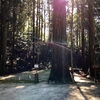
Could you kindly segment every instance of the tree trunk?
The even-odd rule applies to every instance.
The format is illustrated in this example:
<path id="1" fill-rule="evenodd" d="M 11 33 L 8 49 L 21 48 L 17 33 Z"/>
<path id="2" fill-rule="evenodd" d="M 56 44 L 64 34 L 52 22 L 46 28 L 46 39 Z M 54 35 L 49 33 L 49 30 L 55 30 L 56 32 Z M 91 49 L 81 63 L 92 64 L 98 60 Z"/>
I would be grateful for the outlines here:
<path id="1" fill-rule="evenodd" d="M 82 2 L 81 9 L 81 26 L 82 38 L 82 68 L 84 72 L 86 71 L 85 66 L 85 57 L 84 44 L 84 4 Z"/>
<path id="2" fill-rule="evenodd" d="M 2 2 L 0 1 L 1 2 L 0 9 L 0 16 L 1 14 L 0 21 L 0 33 L 1 31 L 0 36 L 0 48 L 3 48 L 2 47 L 2 14 L 3 16 L 2 11 Z M 0 50 L 0 67 L 1 65 L 1 49 Z"/>
<path id="3" fill-rule="evenodd" d="M 53 42 L 54 42 L 52 46 L 53 49 L 52 54 L 52 66 L 50 75 L 49 80 L 57 82 L 61 82 L 64 83 L 68 82 L 72 82 L 71 75 L 70 77 L 69 67 L 67 63 L 68 60 L 66 60 L 67 58 L 67 54 L 65 53 L 67 53 L 65 48 L 62 47 L 64 46 L 58 45 L 56 44 L 66 44 L 67 39 L 66 34 L 66 4 L 65 0 L 54 0 L 53 5 Z"/>
<path id="4" fill-rule="evenodd" d="M 15 42 L 15 38 L 16 26 L 16 21 L 17 19 L 16 14 L 15 10 L 16 12 L 16 5 L 14 1 L 13 2 L 13 26 L 12 39 L 12 50 L 11 61 L 10 72 L 12 72 L 14 64 L 14 54 L 15 56 L 14 51 L 15 53 L 14 48 L 15 50 L 14 46 Z"/>
<path id="5" fill-rule="evenodd" d="M 45 30 L 46 26 L 45 15 L 45 11 L 46 13 L 45 8 L 45 4 L 44 7 L 44 22 L 43 23 L 44 27 L 43 25 L 44 29 L 44 43 L 45 41 L 45 33 L 46 35 Z"/>
<path id="6" fill-rule="evenodd" d="M 53 7 L 53 42 L 55 42 L 66 43 L 67 39 L 66 34 L 66 12 L 65 5 L 65 1 L 63 0 L 62 1 L 60 0 L 56 1 L 58 0 L 54 0 Z"/>
<path id="7" fill-rule="evenodd" d="M 79 12 L 79 3 L 77 3 L 77 16 L 78 14 L 77 19 L 77 24 L 76 37 L 76 45 L 78 49 L 78 39 L 79 27 L 79 14 L 78 16 Z"/>
<path id="8" fill-rule="evenodd" d="M 90 72 L 90 76 L 94 76 L 94 72 L 92 68 L 92 67 L 94 64 L 94 47 L 93 49 L 94 43 L 94 28 L 93 24 L 94 26 L 93 22 L 94 23 L 93 19 L 94 21 L 94 18 L 93 14 L 94 16 L 93 9 L 93 0 L 88 0 L 88 9 L 89 13 L 88 11 L 89 16 L 88 14 L 89 28 L 89 62 Z"/>
<path id="9" fill-rule="evenodd" d="M 71 22 L 71 66 L 70 66 L 72 69 L 72 74 L 73 72 L 73 5 L 74 7 L 73 3 L 74 5 L 74 0 L 72 0 L 72 9 Z"/>
<path id="10" fill-rule="evenodd" d="M 1 26 L 2 30 L 2 42 L 1 55 L 1 61 L 0 72 L 1 74 L 5 74 L 6 70 L 7 72 L 6 67 L 6 51 L 7 37 L 7 21 L 6 23 L 7 15 L 7 1 L 6 0 L 2 1 L 4 0 L 1 1 L 2 5 L 2 11 L 1 9 L 2 13 L 2 28 Z"/>

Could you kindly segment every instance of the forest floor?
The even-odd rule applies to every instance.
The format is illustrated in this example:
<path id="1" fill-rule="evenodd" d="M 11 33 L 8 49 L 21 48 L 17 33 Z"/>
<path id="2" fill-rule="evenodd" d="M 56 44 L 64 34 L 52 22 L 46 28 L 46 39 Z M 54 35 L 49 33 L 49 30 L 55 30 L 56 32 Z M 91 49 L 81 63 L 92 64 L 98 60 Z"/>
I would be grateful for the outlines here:
<path id="1" fill-rule="evenodd" d="M 61 84 L 49 83 L 48 85 L 47 81 L 49 76 L 50 70 L 42 70 L 38 71 L 39 79 L 39 83 L 34 83 L 34 76 L 35 72 L 34 70 L 32 71 L 28 71 L 21 73 L 17 73 L 19 74 L 12 75 L 1 77 L 0 78 L 0 100 L 100 100 L 100 84 L 95 84 L 95 82 L 79 75 L 79 74 L 74 73 L 74 78 L 76 82 L 77 83 L 65 84 Z"/>

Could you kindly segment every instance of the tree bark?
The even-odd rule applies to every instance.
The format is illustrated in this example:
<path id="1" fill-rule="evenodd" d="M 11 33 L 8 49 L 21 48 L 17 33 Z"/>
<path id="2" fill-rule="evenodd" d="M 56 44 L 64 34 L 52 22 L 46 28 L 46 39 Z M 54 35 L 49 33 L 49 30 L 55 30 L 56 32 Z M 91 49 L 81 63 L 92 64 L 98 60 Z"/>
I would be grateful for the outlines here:
<path id="1" fill-rule="evenodd" d="M 60 45 L 56 45 L 59 44 L 66 44 L 67 39 L 66 34 L 66 4 L 65 0 L 54 0 L 53 3 L 53 23 L 52 21 L 53 25 L 53 38 L 52 53 L 52 66 L 50 74 L 49 80 L 57 82 L 65 83 L 68 82 L 72 82 L 71 76 L 69 71 L 69 67 L 67 61 L 69 60 L 66 60 L 68 56 L 67 55 L 66 53 L 68 53 L 64 47 Z"/>
<path id="2" fill-rule="evenodd" d="M 84 3 L 82 3 L 81 8 L 81 26 L 82 38 L 82 68 L 85 73 L 86 68 L 85 70 L 85 57 L 84 44 Z"/>
<path id="3" fill-rule="evenodd" d="M 2 11 L 1 9 L 2 13 L 2 42 L 1 55 L 1 63 L 0 70 L 1 68 L 0 73 L 3 74 L 7 71 L 6 68 L 6 51 L 7 37 L 7 21 L 6 23 L 7 19 L 7 1 L 6 0 L 2 1 L 4 0 L 1 1 L 2 5 Z"/>
<path id="4" fill-rule="evenodd" d="M 89 62 L 90 72 L 90 76 L 94 76 L 94 72 L 92 68 L 92 67 L 94 64 L 94 47 L 93 49 L 94 45 L 94 18 L 93 5 L 93 0 L 88 0 L 88 9 L 89 13 L 88 11 L 89 16 L 88 14 L 89 28 Z"/>

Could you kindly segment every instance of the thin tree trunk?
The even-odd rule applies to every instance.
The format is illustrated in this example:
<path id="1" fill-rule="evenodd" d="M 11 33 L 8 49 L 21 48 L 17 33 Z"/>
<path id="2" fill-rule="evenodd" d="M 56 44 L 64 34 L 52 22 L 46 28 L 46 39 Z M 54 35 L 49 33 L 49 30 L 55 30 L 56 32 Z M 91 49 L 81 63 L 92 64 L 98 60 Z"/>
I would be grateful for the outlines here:
<path id="1" fill-rule="evenodd" d="M 45 4 L 44 7 L 44 43 L 45 41 L 45 25 L 46 27 L 45 22 Z"/>
<path id="2" fill-rule="evenodd" d="M 33 44 L 35 41 L 35 33 L 36 35 L 35 31 L 36 33 L 35 22 L 35 10 L 36 2 L 37 1 L 33 0 L 33 35 L 32 33 L 33 37 Z M 35 61 L 34 48 L 34 44 L 33 46 L 33 50 L 32 55 L 33 53 L 33 66 L 34 68 Z"/>
<path id="3" fill-rule="evenodd" d="M 0 70 L 1 68 L 0 73 L 4 74 L 7 70 L 6 69 L 6 51 L 7 37 L 7 24 L 6 20 L 7 16 L 7 1 L 6 0 L 2 1 L 4 0 L 1 1 L 2 5 L 2 11 L 1 9 L 2 13 L 2 42 L 1 55 L 1 66 Z"/>
<path id="4" fill-rule="evenodd" d="M 1 17 L 0 20 L 0 33 L 1 31 L 0 36 L 0 48 L 3 48 L 2 47 L 2 16 L 3 18 L 2 14 L 3 16 L 2 11 L 2 0 L 0 2 L 1 2 L 0 9 L 0 13 Z M 1 49 L 0 50 L 0 67 L 1 65 Z"/>
<path id="5" fill-rule="evenodd" d="M 72 14 L 71 18 L 72 16 L 71 21 L 71 63 L 72 73 L 73 71 L 73 8 L 74 4 L 73 6 L 74 0 L 72 0 Z"/>
<path id="6" fill-rule="evenodd" d="M 40 32 L 40 0 L 39 1 L 39 9 L 38 7 L 39 11 L 39 39 L 41 35 Z"/>
<path id="7" fill-rule="evenodd" d="M 33 43 L 35 41 L 34 36 L 35 38 L 35 0 L 33 0 L 33 35 L 32 33 L 33 37 Z"/>
<path id="8" fill-rule="evenodd" d="M 84 48 L 84 3 L 82 3 L 81 8 L 81 26 L 82 38 L 82 68 L 85 73 L 85 57 L 84 53 L 85 55 Z"/>
<path id="9" fill-rule="evenodd" d="M 79 3 L 77 1 L 77 16 L 78 14 L 77 19 L 77 24 L 76 37 L 76 45 L 78 49 L 78 43 L 79 37 L 78 39 L 79 27 Z"/>
<path id="10" fill-rule="evenodd" d="M 15 8 L 16 10 L 15 6 L 15 2 L 13 0 L 13 26 L 12 39 L 12 50 L 11 63 L 11 69 L 10 67 L 11 71 L 12 71 L 14 63 L 14 50 L 15 38 L 16 26 L 16 19 Z"/>
<path id="11" fill-rule="evenodd" d="M 43 16 L 41 16 L 41 42 L 43 39 Z M 43 0 L 41 2 L 42 8 L 42 12 L 43 10 Z M 42 15 L 43 15 L 43 14 L 42 13 Z"/>
<path id="12" fill-rule="evenodd" d="M 88 0 L 88 7 L 89 13 L 88 11 L 89 16 L 88 14 L 89 28 L 89 62 L 90 72 L 90 76 L 94 76 L 94 72 L 92 68 L 92 67 L 94 64 L 94 47 L 93 49 L 94 45 L 94 18 L 93 5 L 93 0 Z"/>
<path id="13" fill-rule="evenodd" d="M 38 26 L 38 18 L 39 20 L 38 13 L 38 0 L 37 2 L 37 6 L 36 10 L 37 8 L 36 20 L 36 37 L 38 40 L 38 31 L 39 33 Z"/>

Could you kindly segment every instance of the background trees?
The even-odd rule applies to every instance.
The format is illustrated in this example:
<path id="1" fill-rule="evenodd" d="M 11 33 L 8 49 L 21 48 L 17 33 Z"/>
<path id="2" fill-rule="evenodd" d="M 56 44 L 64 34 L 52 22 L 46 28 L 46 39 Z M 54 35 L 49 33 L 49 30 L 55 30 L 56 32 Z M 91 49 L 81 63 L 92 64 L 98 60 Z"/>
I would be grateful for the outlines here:
<path id="1" fill-rule="evenodd" d="M 90 3 L 90 0 L 73 0 L 71 1 L 69 0 L 66 4 L 66 0 L 46 0 L 48 1 L 42 0 L 0 0 L 0 69 L 1 73 L 6 73 L 17 70 L 21 69 L 27 69 L 32 68 L 34 64 L 33 62 L 34 58 L 35 60 L 33 51 L 34 49 L 33 42 L 39 41 L 43 41 L 47 42 L 47 41 L 56 43 L 62 45 L 66 46 L 67 48 L 71 49 L 72 53 L 71 53 L 73 58 L 73 56 L 74 51 L 77 55 L 77 51 L 80 55 L 79 55 L 75 58 L 81 57 L 80 61 L 76 60 L 76 65 L 70 65 L 73 66 L 82 67 L 82 68 L 85 73 L 89 67 L 90 69 L 90 74 L 92 77 L 93 73 L 92 65 L 95 64 L 94 43 L 95 47 L 99 48 L 98 44 L 99 44 L 100 39 L 99 30 L 100 21 L 99 20 L 100 13 L 99 12 L 100 1 L 98 0 L 92 0 Z M 54 48 L 54 55 L 56 56 L 59 54 L 55 53 L 57 49 Z M 63 50 L 61 55 L 65 56 L 64 55 Z M 53 61 L 55 61 L 56 58 L 54 58 Z M 64 63 L 64 60 L 62 60 L 62 63 Z M 72 49 L 70 48 L 73 47 Z M 61 58 L 64 59 L 66 58 Z M 81 62 L 80 64 L 78 63 Z M 26 67 L 24 66 L 27 65 Z"/>
<path id="2" fill-rule="evenodd" d="M 10 72 L 14 70 L 20 69 L 17 64 L 18 64 L 19 61 L 17 59 L 23 60 L 23 64 L 21 64 L 21 69 L 23 68 L 22 65 L 24 66 L 25 58 L 28 55 L 29 58 L 30 53 L 32 50 L 32 42 L 39 40 L 44 40 L 48 38 L 45 37 L 45 33 L 44 33 L 46 29 L 43 25 L 47 25 L 45 20 L 46 20 L 44 13 L 46 9 L 45 7 L 44 9 L 44 5 L 47 6 L 47 2 L 45 2 L 42 0 L 39 1 L 35 0 L 1 0 L 0 3 L 0 39 L 0 64 L 1 70 L 0 70 L 3 74 L 4 73 L 11 71 Z M 24 52 L 27 51 L 27 53 L 23 55 L 23 51 Z M 23 57 L 20 56 L 24 55 L 23 56 Z M 43 10 L 43 14 L 42 12 Z M 24 60 L 23 58 L 24 56 Z"/>

